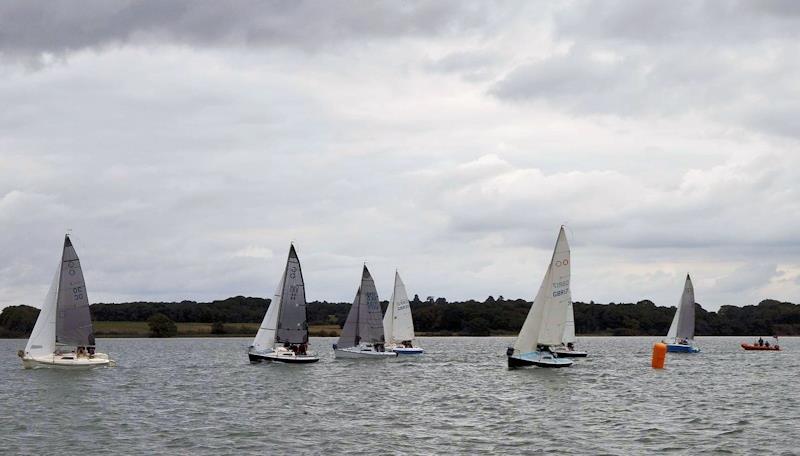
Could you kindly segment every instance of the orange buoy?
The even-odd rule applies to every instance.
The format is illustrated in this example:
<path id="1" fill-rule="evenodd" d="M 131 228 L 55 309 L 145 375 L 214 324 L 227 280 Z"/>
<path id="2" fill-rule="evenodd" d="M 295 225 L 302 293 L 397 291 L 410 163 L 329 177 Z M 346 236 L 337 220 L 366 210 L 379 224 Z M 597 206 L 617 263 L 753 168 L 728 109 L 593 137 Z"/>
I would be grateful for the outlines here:
<path id="1" fill-rule="evenodd" d="M 652 367 L 658 369 L 664 368 L 667 350 L 667 345 L 661 342 L 654 344 L 652 358 Z"/>

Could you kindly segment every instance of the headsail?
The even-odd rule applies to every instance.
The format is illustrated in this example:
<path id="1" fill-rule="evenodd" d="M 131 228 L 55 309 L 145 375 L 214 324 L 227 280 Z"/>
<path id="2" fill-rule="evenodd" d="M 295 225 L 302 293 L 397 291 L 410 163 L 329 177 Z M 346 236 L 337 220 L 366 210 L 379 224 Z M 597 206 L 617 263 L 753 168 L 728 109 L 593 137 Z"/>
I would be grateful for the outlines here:
<path id="1" fill-rule="evenodd" d="M 375 284 L 366 266 L 363 267 L 361 283 L 351 308 L 337 344 L 338 348 L 346 348 L 358 345 L 361 341 L 369 343 L 385 343 L 382 319 L 382 313 Z"/>
<path id="2" fill-rule="evenodd" d="M 667 337 L 669 339 L 687 339 L 691 340 L 694 338 L 695 322 L 695 301 L 693 285 L 689 276 L 687 273 L 684 289 L 677 310 L 670 327 Z"/>
<path id="3" fill-rule="evenodd" d="M 259 350 L 273 349 L 275 344 L 278 315 L 281 304 L 281 294 L 284 287 L 284 278 L 282 278 L 279 283 L 253 342 L 253 347 Z"/>
<path id="4" fill-rule="evenodd" d="M 570 280 L 570 250 L 563 227 L 561 227 L 551 261 L 539 290 L 514 346 L 515 351 L 522 353 L 530 352 L 536 349 L 537 345 L 557 345 L 561 343 L 566 324 L 567 306 L 571 303 Z"/>
<path id="5" fill-rule="evenodd" d="M 29 356 L 35 357 L 49 355 L 55 351 L 55 345 L 57 302 L 59 281 L 61 270 L 60 262 L 54 276 L 38 317 L 26 346 L 25 351 Z"/>
<path id="6" fill-rule="evenodd" d="M 387 312 L 383 320 L 383 325 L 385 334 L 385 338 L 388 343 L 399 343 L 405 341 L 410 341 L 414 339 L 414 332 L 413 321 L 410 308 L 410 305 L 405 286 L 397 271 L 396 273 L 392 297 L 387 308 Z"/>
<path id="7" fill-rule="evenodd" d="M 58 292 L 56 327 L 56 343 L 71 346 L 94 346 L 95 341 L 89 308 L 89 304 L 84 280 L 79 259 L 70 240 L 67 235 L 64 245 Z"/>
<path id="8" fill-rule="evenodd" d="M 308 343 L 308 332 L 306 303 L 302 273 L 298 257 L 292 244 L 290 250 L 284 275 L 277 327 L 276 342 L 280 343 L 303 344 Z"/>

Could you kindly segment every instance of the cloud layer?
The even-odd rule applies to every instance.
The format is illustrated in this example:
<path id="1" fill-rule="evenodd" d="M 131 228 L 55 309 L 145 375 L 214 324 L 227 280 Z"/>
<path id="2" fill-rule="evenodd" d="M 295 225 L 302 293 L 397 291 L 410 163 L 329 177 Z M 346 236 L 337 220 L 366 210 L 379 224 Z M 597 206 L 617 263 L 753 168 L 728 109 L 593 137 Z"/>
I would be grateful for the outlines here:
<path id="1" fill-rule="evenodd" d="M 699 302 L 708 308 L 755 303 L 762 298 L 800 300 L 800 189 L 797 184 L 799 119 L 797 9 L 792 2 L 695 2 L 685 5 L 619 2 L 533 3 L 396 2 L 376 3 L 150 2 L 8 3 L 0 5 L 0 170 L 0 248 L 7 259 L 0 268 L 0 305 L 39 304 L 49 286 L 64 231 L 72 228 L 92 301 L 215 299 L 237 294 L 269 296 L 292 240 L 298 247 L 311 299 L 351 300 L 363 261 L 371 266 L 381 292 L 388 296 L 392 271 L 398 267 L 412 294 L 470 298 L 498 295 L 529 298 L 536 292 L 560 224 L 567 224 L 573 251 L 574 299 L 621 302 L 649 298 L 661 305 L 675 305 L 685 272 L 692 273 Z"/>

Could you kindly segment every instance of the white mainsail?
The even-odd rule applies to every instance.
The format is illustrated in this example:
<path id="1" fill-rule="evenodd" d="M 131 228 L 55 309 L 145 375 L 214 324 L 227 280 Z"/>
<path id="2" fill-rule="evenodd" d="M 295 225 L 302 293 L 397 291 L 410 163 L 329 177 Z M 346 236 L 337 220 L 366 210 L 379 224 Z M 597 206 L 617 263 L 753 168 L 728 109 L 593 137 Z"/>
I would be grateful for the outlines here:
<path id="1" fill-rule="evenodd" d="M 681 339 L 693 340 L 694 336 L 695 322 L 695 301 L 693 285 L 689 276 L 687 273 L 684 289 L 674 317 L 667 334 L 667 338 L 672 340 Z"/>
<path id="2" fill-rule="evenodd" d="M 387 344 L 397 344 L 406 341 L 412 341 L 414 338 L 414 331 L 413 322 L 410 305 L 405 286 L 397 271 L 396 272 L 393 293 L 383 320 L 383 325 Z"/>
<path id="3" fill-rule="evenodd" d="M 567 309 L 571 302 L 570 281 L 570 252 L 563 225 L 560 230 L 551 261 L 541 285 L 517 339 L 514 345 L 515 352 L 524 353 L 535 351 L 538 345 L 561 345 L 567 319 Z"/>

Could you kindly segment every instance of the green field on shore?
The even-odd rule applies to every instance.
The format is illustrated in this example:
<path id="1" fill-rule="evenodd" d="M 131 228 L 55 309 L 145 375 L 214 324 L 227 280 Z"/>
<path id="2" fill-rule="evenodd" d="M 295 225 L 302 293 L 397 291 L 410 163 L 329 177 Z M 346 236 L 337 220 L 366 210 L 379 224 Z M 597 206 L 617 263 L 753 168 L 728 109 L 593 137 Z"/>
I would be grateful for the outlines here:
<path id="1" fill-rule="evenodd" d="M 197 322 L 177 322 L 176 326 L 178 331 L 177 336 L 191 337 L 218 336 L 250 336 L 255 335 L 259 327 L 259 323 L 224 323 L 224 333 L 212 334 L 212 324 Z M 149 337 L 149 327 L 147 322 L 133 321 L 95 321 L 93 324 L 96 337 Z M 311 336 L 339 336 L 340 328 L 336 325 L 313 325 L 309 327 Z"/>

